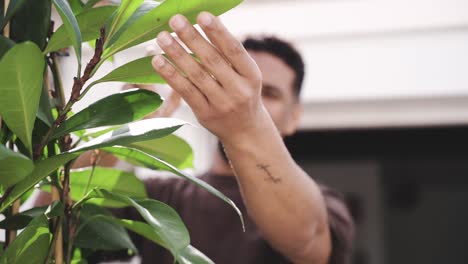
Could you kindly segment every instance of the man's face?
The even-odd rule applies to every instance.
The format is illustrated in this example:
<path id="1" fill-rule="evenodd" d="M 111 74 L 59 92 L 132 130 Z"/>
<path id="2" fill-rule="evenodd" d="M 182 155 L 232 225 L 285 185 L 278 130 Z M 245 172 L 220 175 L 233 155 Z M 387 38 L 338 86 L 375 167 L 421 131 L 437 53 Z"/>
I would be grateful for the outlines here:
<path id="1" fill-rule="evenodd" d="M 295 95 L 293 86 L 295 78 L 295 72 L 286 64 L 280 59 L 266 52 L 249 51 L 249 53 L 256 62 L 262 73 L 263 80 L 262 95 L 262 101 L 269 113 L 282 136 L 287 136 L 292 134 L 296 131 L 302 110 L 297 97 Z"/>

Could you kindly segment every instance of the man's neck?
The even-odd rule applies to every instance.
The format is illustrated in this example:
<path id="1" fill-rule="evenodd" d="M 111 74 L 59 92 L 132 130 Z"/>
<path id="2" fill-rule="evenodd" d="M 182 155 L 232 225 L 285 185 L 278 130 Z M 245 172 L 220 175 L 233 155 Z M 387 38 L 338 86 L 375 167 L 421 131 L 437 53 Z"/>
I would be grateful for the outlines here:
<path id="1" fill-rule="evenodd" d="M 234 173 L 231 166 L 230 165 L 221 155 L 222 155 L 219 150 L 217 150 L 214 156 L 213 164 L 210 170 L 211 173 L 218 176 L 229 177 L 233 177 Z"/>

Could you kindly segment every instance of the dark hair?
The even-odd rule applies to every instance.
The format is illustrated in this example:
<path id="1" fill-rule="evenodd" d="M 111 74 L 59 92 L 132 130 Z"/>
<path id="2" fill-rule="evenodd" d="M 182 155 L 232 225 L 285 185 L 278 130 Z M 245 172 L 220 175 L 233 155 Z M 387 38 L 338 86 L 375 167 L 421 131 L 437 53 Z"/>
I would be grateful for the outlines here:
<path id="1" fill-rule="evenodd" d="M 243 42 L 244 47 L 248 50 L 260 52 L 266 52 L 271 54 L 282 60 L 285 63 L 295 72 L 295 79 L 293 85 L 294 91 L 296 96 L 299 97 L 302 86 L 303 80 L 304 80 L 305 68 L 304 62 L 301 55 L 293 45 L 285 41 L 273 36 L 267 36 L 265 37 L 247 37 Z"/>

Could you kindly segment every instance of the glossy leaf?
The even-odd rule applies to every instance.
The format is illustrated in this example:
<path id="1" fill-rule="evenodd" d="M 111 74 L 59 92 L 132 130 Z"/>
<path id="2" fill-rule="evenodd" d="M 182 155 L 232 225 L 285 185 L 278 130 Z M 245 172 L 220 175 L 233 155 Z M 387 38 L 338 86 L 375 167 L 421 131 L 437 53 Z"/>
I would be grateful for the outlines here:
<path id="1" fill-rule="evenodd" d="M 26 0 L 11 0 L 8 6 L 8 8 L 5 16 L 3 20 L 1 25 L 1 29 L 3 29 L 5 26 L 20 8 L 25 4 Z"/>
<path id="2" fill-rule="evenodd" d="M 244 223 L 241 211 L 237 207 L 234 202 L 219 191 L 207 183 L 198 178 L 191 175 L 185 173 L 179 170 L 170 164 L 162 160 L 157 157 L 150 155 L 140 150 L 132 148 L 115 146 L 115 147 L 104 148 L 103 150 L 112 154 L 119 158 L 122 158 L 128 160 L 134 160 L 148 168 L 156 168 L 168 171 L 173 173 L 193 183 L 206 190 L 217 197 L 224 201 L 232 207 L 238 214 L 240 218 L 241 222 L 242 228 L 244 228 Z"/>
<path id="3" fill-rule="evenodd" d="M 179 169 L 193 168 L 193 153 L 192 149 L 189 144 L 182 139 L 174 135 L 169 135 L 162 138 L 152 140 L 133 143 L 128 146 L 142 151 L 148 154 L 159 158 Z"/>
<path id="4" fill-rule="evenodd" d="M 0 35 L 0 60 L 7 51 L 15 45 L 15 44 L 11 39 L 7 38 L 2 35 Z"/>
<path id="5" fill-rule="evenodd" d="M 168 249 L 167 245 L 164 241 L 154 229 L 149 225 L 143 222 L 131 220 L 123 219 L 113 219 L 112 221 L 116 221 L 121 225 L 126 228 L 146 238 L 147 239 Z M 189 264 L 210 264 L 215 263 L 206 256 L 198 250 L 189 244 L 187 247 L 178 251 L 175 257 L 178 263 Z"/>
<path id="6" fill-rule="evenodd" d="M 137 250 L 129 236 L 127 231 L 120 225 L 106 219 L 112 217 L 108 211 L 101 207 L 89 204 L 85 204 L 80 212 L 80 224 L 77 231 L 74 245 L 81 248 L 86 248 L 96 250 L 110 250 L 131 249 L 135 251 Z"/>
<path id="7" fill-rule="evenodd" d="M 105 47 L 109 46 L 115 42 L 126 29 L 130 26 L 142 16 L 144 15 L 153 9 L 160 4 L 158 1 L 144 1 L 138 8 L 131 16 L 118 30 L 118 31 L 108 38 Z"/>
<path id="8" fill-rule="evenodd" d="M 125 125 L 118 129 L 107 133 L 68 152 L 73 153 L 100 148 L 108 147 L 116 145 L 121 145 L 125 146 L 136 142 L 159 138 L 169 135 L 187 123 L 181 120 L 170 118 L 155 118 L 151 119 L 148 119 L 135 122 Z"/>
<path id="9" fill-rule="evenodd" d="M 89 190 L 96 188 L 105 189 L 112 192 L 132 197 L 141 198 L 147 197 L 146 190 L 143 182 L 136 177 L 133 173 L 126 172 L 110 168 L 96 167 L 89 185 Z M 71 196 L 74 201 L 82 199 L 85 193 L 89 178 L 93 168 L 84 168 L 86 169 L 72 170 L 70 181 L 72 187 L 71 192 Z M 96 199 L 92 203 L 109 207 L 121 207 L 122 204 L 106 200 Z"/>
<path id="10" fill-rule="evenodd" d="M 18 199 L 42 180 L 62 165 L 76 157 L 80 155 L 76 153 L 71 154 L 64 154 L 56 156 L 40 161 L 36 163 L 32 172 L 28 175 L 21 181 L 15 185 L 10 194 L 0 205 L 0 212 L 2 212 L 11 205 L 14 201 Z"/>
<path id="11" fill-rule="evenodd" d="M 161 97 L 157 93 L 142 89 L 132 89 L 108 96 L 92 104 L 80 112 L 74 115 L 60 125 L 56 130 L 53 138 L 57 138 L 68 133 L 79 130 L 104 126 L 118 125 L 123 124 L 141 119 L 156 110 L 162 103 Z"/>
<path id="12" fill-rule="evenodd" d="M 32 147 L 32 139 L 31 139 L 33 127 L 40 99 L 45 61 L 40 50 L 34 43 L 26 42 L 14 46 L 5 54 L 0 62 L 0 95 L 0 114 L 7 125 L 21 140 L 30 151 Z"/>
<path id="13" fill-rule="evenodd" d="M 34 166 L 33 161 L 19 153 L 13 151 L 0 144 L 0 184 L 6 187 L 13 185 L 20 181 L 25 177 L 33 170 Z"/>
<path id="14" fill-rule="evenodd" d="M 104 57 L 115 54 L 117 52 L 122 50 L 152 39 L 160 32 L 164 30 L 171 30 L 168 26 L 168 22 L 171 17 L 176 14 L 183 14 L 193 23 L 195 23 L 197 15 L 202 11 L 209 11 L 215 15 L 219 15 L 240 4 L 243 0 L 225 0 L 221 1 L 217 0 L 167 0 L 141 17 L 126 29 L 114 43 L 108 43 L 112 44 L 107 51 L 105 51 Z"/>
<path id="15" fill-rule="evenodd" d="M 4 211 L 10 205 L 43 179 L 64 164 L 77 157 L 84 151 L 103 148 L 118 145 L 124 146 L 133 143 L 144 140 L 148 140 L 167 136 L 179 128 L 186 123 L 177 119 L 165 118 L 158 118 L 139 121 L 131 124 L 126 125 L 119 129 L 110 132 L 68 152 L 40 161 L 35 164 L 34 170 L 21 181 L 17 183 L 8 197 L 0 205 L 0 212 Z"/>
<path id="16" fill-rule="evenodd" d="M 72 11 L 75 16 L 83 11 L 84 5 L 81 0 L 68 0 L 68 2 L 70 6 Z"/>
<path id="17" fill-rule="evenodd" d="M 72 46 L 74 47 L 77 59 L 79 65 L 78 69 L 80 69 L 81 61 L 81 48 L 82 38 L 80 29 L 77 21 L 72 11 L 70 6 L 66 0 L 53 0 L 54 5 L 61 17 L 63 22 L 63 26 L 65 27 L 66 31 L 71 38 L 72 42 Z"/>
<path id="18" fill-rule="evenodd" d="M 108 39 L 112 38 L 112 37 L 117 30 L 122 27 L 123 24 L 128 20 L 141 4 L 144 0 L 122 0 L 117 10 L 112 17 L 112 19 L 106 28 L 106 38 Z"/>
<path id="19" fill-rule="evenodd" d="M 49 231 L 49 224 L 47 218 L 43 215 L 34 219 L 7 248 L 4 253 L 0 258 L 0 264 L 21 263 L 44 263 L 48 253 L 48 250 L 51 239 L 51 235 Z"/>
<path id="20" fill-rule="evenodd" d="M 50 30 L 51 12 L 51 0 L 35 0 L 33 1 L 27 1 L 27 4 L 22 5 L 16 12 L 10 21 L 10 38 L 17 43 L 21 43 L 27 41 L 32 41 L 42 50 L 46 44 L 46 40 Z"/>
<path id="21" fill-rule="evenodd" d="M 41 120 L 49 127 L 51 127 L 54 121 L 53 119 L 52 112 L 51 113 L 52 107 L 50 102 L 49 95 L 47 90 L 47 86 L 43 85 L 43 87 L 41 93 L 39 106 L 37 114 L 37 117 Z"/>
<path id="22" fill-rule="evenodd" d="M 52 204 L 50 204 L 45 212 L 46 217 L 49 219 L 65 215 L 64 214 L 64 208 L 65 210 L 64 204 L 60 201 L 53 201 Z"/>
<path id="23" fill-rule="evenodd" d="M 100 79 L 94 82 L 93 85 L 100 83 L 107 82 L 123 82 L 137 84 L 145 84 L 166 83 L 164 79 L 158 74 L 155 71 L 151 64 L 152 56 L 148 56 L 135 60 L 124 65 L 119 67 Z"/>
<path id="24" fill-rule="evenodd" d="M 163 203 L 153 200 L 141 200 L 137 201 L 126 196 L 117 194 L 101 189 L 95 189 L 86 196 L 85 200 L 96 198 L 101 198 L 110 199 L 127 205 L 135 208 L 142 217 L 152 228 L 155 234 L 159 237 L 161 242 L 163 242 L 162 246 L 166 247 L 174 255 L 176 255 L 178 251 L 188 246 L 190 242 L 188 231 L 176 211 L 167 205 Z"/>
<path id="25" fill-rule="evenodd" d="M 106 21 L 117 8 L 114 6 L 104 6 L 90 9 L 83 12 L 76 16 L 76 18 L 82 37 L 82 41 L 88 41 L 96 39 L 100 37 L 100 28 L 104 25 Z M 61 25 L 52 36 L 44 53 L 48 53 L 52 51 L 56 51 L 61 49 L 67 47 L 71 46 L 73 42 L 65 27 L 66 26 Z"/>
<path id="26" fill-rule="evenodd" d="M 26 227 L 33 219 L 41 215 L 43 215 L 48 207 L 44 206 L 45 207 L 36 207 L 26 211 L 10 216 L 6 218 L 0 222 L 0 229 L 17 230 L 22 229 Z"/>
<path id="27" fill-rule="evenodd" d="M 214 264 L 214 262 L 201 252 L 197 249 L 190 245 L 181 251 L 180 251 L 176 259 L 179 264 Z"/>

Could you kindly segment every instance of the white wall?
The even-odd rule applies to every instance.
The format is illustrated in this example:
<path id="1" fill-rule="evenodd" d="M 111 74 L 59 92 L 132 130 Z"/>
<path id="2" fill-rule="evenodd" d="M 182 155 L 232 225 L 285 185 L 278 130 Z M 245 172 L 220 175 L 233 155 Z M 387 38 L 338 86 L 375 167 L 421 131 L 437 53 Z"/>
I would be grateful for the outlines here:
<path id="1" fill-rule="evenodd" d="M 306 114 L 301 127 L 309 129 L 455 124 L 468 122 L 468 37 L 468 0 L 414 0 L 408 1 L 392 0 L 287 1 L 248 1 L 223 17 L 225 22 L 237 35 L 264 33 L 286 37 L 296 43 L 305 56 L 307 72 L 302 99 L 306 104 Z M 452 106 L 453 97 L 457 98 L 456 109 Z M 427 110 L 438 114 L 425 114 Z"/>

